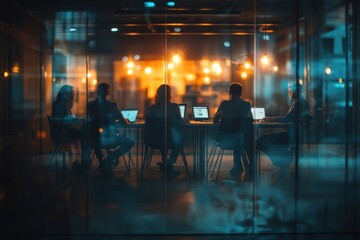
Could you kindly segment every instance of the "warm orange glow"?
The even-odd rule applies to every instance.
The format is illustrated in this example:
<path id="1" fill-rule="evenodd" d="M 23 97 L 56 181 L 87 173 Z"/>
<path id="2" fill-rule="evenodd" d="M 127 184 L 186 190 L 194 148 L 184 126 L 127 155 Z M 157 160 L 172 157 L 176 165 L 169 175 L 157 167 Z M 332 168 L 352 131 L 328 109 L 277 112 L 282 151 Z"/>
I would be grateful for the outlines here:
<path id="1" fill-rule="evenodd" d="M 146 67 L 144 71 L 146 74 L 150 74 L 152 71 L 151 67 Z"/>
<path id="2" fill-rule="evenodd" d="M 19 73 L 20 72 L 20 68 L 18 64 L 19 63 L 15 63 L 12 69 L 12 72 L 15 73 Z"/>
<path id="3" fill-rule="evenodd" d="M 132 75 L 133 74 L 133 70 L 132 69 L 128 69 L 127 72 L 128 75 Z"/>
<path id="4" fill-rule="evenodd" d="M 203 69 L 203 71 L 205 74 L 209 74 L 210 73 L 210 69 L 206 67 L 206 68 Z"/>
<path id="5" fill-rule="evenodd" d="M 278 66 L 274 66 L 273 68 L 274 72 L 277 72 L 278 70 Z"/>
<path id="6" fill-rule="evenodd" d="M 44 131 L 37 131 L 37 138 L 41 139 L 45 139 L 46 137 L 46 132 Z"/>
<path id="7" fill-rule="evenodd" d="M 134 63 L 132 62 L 128 62 L 127 64 L 127 68 L 131 69 L 134 68 Z"/>
<path id="8" fill-rule="evenodd" d="M 93 85 L 96 85 L 97 83 L 97 79 L 93 79 L 92 82 Z"/>
<path id="9" fill-rule="evenodd" d="M 210 78 L 209 77 L 205 77 L 204 80 L 205 83 L 210 83 Z"/>
<path id="10" fill-rule="evenodd" d="M 264 55 L 261 59 L 261 63 L 264 65 L 268 65 L 269 63 L 269 57 L 266 55 Z"/>
<path id="11" fill-rule="evenodd" d="M 86 84 L 84 83 L 86 83 L 86 79 L 84 78 L 82 78 L 82 83 Z"/>
<path id="12" fill-rule="evenodd" d="M 9 76 L 9 73 L 5 71 L 4 74 L 4 76 L 5 78 Z"/>
<path id="13" fill-rule="evenodd" d="M 212 64 L 212 71 L 216 73 L 217 74 L 221 74 L 222 70 L 222 69 L 219 63 L 216 62 Z"/>
<path id="14" fill-rule="evenodd" d="M 176 53 L 173 57 L 173 62 L 175 63 L 179 63 L 181 60 L 180 56 L 177 54 Z"/>
<path id="15" fill-rule="evenodd" d="M 168 67 L 169 69 L 173 69 L 174 68 L 174 64 L 172 63 L 168 63 Z"/>
<path id="16" fill-rule="evenodd" d="M 103 131 L 103 129 L 101 128 L 99 128 L 99 133 L 102 133 Z"/>
<path id="17" fill-rule="evenodd" d="M 246 70 L 247 69 L 250 69 L 251 68 L 251 64 L 249 62 L 245 62 L 244 66 Z"/>
<path id="18" fill-rule="evenodd" d="M 87 76 L 89 79 L 92 75 L 90 72 L 88 72 Z"/>
<path id="19" fill-rule="evenodd" d="M 241 75 L 242 78 L 245 79 L 248 77 L 248 76 L 246 72 L 242 72 Z"/>

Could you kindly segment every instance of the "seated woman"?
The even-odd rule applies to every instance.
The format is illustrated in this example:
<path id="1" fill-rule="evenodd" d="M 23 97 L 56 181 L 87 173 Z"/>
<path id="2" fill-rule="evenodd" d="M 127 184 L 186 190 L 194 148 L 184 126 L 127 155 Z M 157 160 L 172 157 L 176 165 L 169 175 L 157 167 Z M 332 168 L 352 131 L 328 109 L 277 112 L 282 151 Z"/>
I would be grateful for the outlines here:
<path id="1" fill-rule="evenodd" d="M 176 104 L 171 102 L 171 88 L 168 84 L 163 84 L 158 87 L 156 94 L 154 103 L 147 107 L 146 111 L 145 120 L 146 130 L 145 143 L 150 147 L 160 149 L 162 156 L 162 162 L 160 165 L 160 171 L 167 169 L 168 176 L 178 176 L 180 173 L 174 169 L 173 165 L 176 161 L 183 146 L 183 139 L 180 127 L 182 121 L 179 106 Z M 166 154 L 168 149 L 172 149 L 168 160 Z"/>
<path id="2" fill-rule="evenodd" d="M 82 129 L 83 121 L 75 117 L 72 113 L 73 104 L 74 100 L 75 93 L 71 85 L 63 85 L 60 89 L 57 95 L 55 100 L 52 105 L 52 111 L 51 116 L 53 120 L 54 125 L 54 129 L 52 129 L 52 135 L 57 141 L 69 143 L 81 141 L 82 137 Z M 77 149 L 79 149 L 79 144 L 76 144 Z"/>

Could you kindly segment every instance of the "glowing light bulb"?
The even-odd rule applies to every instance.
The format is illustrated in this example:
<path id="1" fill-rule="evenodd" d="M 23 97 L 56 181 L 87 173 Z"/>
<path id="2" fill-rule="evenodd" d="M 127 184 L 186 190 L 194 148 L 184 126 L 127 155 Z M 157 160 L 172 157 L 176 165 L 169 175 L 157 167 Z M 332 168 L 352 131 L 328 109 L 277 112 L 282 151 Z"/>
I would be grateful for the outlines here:
<path id="1" fill-rule="evenodd" d="M 127 64 L 127 68 L 130 68 L 128 69 L 134 68 L 134 63 L 132 62 L 128 62 Z"/>
<path id="2" fill-rule="evenodd" d="M 261 59 L 261 63 L 264 65 L 268 65 L 269 63 L 269 57 L 266 55 L 264 55 Z"/>
<path id="3" fill-rule="evenodd" d="M 146 74 L 150 74 L 152 71 L 151 67 L 146 67 L 145 70 L 144 70 Z"/>
<path id="4" fill-rule="evenodd" d="M 180 60 L 180 56 L 177 54 L 176 53 L 173 57 L 173 62 L 175 63 L 179 63 L 181 59 Z"/>
<path id="5" fill-rule="evenodd" d="M 203 72 L 206 74 L 210 73 L 210 69 L 206 67 L 206 68 L 203 69 Z"/>
<path id="6" fill-rule="evenodd" d="M 251 68 L 251 64 L 249 62 L 245 62 L 244 66 L 246 70 L 247 69 L 250 69 Z"/>
<path id="7" fill-rule="evenodd" d="M 173 69 L 174 68 L 174 64 L 172 63 L 168 63 L 168 67 L 169 69 Z"/>
<path id="8" fill-rule="evenodd" d="M 332 72 L 331 68 L 327 67 L 326 69 L 325 67 L 325 73 L 328 75 L 330 75 Z"/>
<path id="9" fill-rule="evenodd" d="M 246 79 L 248 75 L 247 74 L 246 72 L 242 72 L 241 75 L 242 78 L 245 79 Z"/>

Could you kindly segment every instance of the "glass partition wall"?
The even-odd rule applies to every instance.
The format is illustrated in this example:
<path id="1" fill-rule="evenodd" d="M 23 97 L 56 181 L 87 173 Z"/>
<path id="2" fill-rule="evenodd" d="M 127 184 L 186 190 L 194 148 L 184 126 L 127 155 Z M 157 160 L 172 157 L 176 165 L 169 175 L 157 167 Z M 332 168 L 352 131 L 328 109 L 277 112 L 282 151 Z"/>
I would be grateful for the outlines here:
<path id="1" fill-rule="evenodd" d="M 354 1 L 272 1 L 268 0 L 238 1 L 118 1 L 95 1 L 52 3 L 17 1 L 5 1 L 0 20 L 1 64 L 1 178 L 0 186 L 1 234 L 89 235 L 206 234 L 253 234 L 352 233 L 359 232 L 357 202 L 359 177 L 357 160 L 358 138 L 358 41 L 358 3 Z M 222 155 L 217 144 L 218 125 L 194 120 L 193 106 L 207 106 L 211 122 L 221 102 L 230 98 L 228 88 L 231 82 L 241 83 L 243 99 L 259 110 L 268 121 L 259 122 L 257 109 L 252 112 L 254 119 L 251 146 L 242 157 L 243 173 L 234 176 L 229 172 L 233 166 L 233 150 L 225 149 Z M 171 85 L 171 102 L 187 105 L 180 127 L 183 144 L 174 168 L 180 175 L 169 175 L 167 167 L 163 168 L 161 151 L 154 147 L 147 150 L 145 116 L 148 106 L 154 103 L 157 89 L 162 84 Z M 111 157 L 118 147 L 102 146 L 101 151 L 112 176 L 104 175 L 91 136 L 91 102 L 98 98 L 98 85 L 106 82 L 110 87 L 108 99 L 116 103 L 119 109 L 138 109 L 136 122 L 97 129 L 103 141 L 123 135 L 134 142 L 133 148 L 118 158 Z M 51 125 L 55 101 L 65 84 L 73 87 L 73 104 L 67 105 L 77 122 L 77 138 L 70 142 L 57 142 L 53 132 L 65 133 L 64 127 Z M 293 110 L 294 93 L 309 106 Z M 295 114 L 291 120 L 274 118 L 287 115 L 291 111 Z M 165 132 L 164 146 L 171 142 Z M 163 137 L 156 133 L 150 142 Z M 249 178 L 251 170 L 255 177 Z"/>

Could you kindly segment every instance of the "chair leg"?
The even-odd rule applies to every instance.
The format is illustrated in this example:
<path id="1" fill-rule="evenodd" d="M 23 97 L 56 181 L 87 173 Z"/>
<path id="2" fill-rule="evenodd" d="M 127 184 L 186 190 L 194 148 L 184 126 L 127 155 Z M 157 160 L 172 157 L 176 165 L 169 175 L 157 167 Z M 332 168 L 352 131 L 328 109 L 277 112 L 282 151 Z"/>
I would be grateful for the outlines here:
<path id="1" fill-rule="evenodd" d="M 219 161 L 220 156 L 223 150 L 220 148 L 219 152 L 213 167 L 212 171 L 210 175 L 212 177 L 217 165 Z M 215 156 L 216 151 L 214 154 Z"/>
<path id="2" fill-rule="evenodd" d="M 129 160 L 127 164 L 126 160 L 125 155 L 122 156 L 125 164 L 126 169 L 128 173 L 129 178 L 130 176 L 130 168 L 131 166 L 130 161 L 131 155 L 129 155 Z"/>
<path id="3" fill-rule="evenodd" d="M 214 161 L 215 155 L 216 153 L 217 143 L 214 143 L 214 144 L 209 155 L 208 166 L 209 166 L 208 168 L 210 172 L 212 165 Z"/>
<path id="4" fill-rule="evenodd" d="M 222 162 L 223 157 L 224 149 L 221 149 L 220 153 L 221 151 L 221 155 L 220 160 L 217 173 L 216 180 L 218 180 L 220 169 Z"/>
<path id="5" fill-rule="evenodd" d="M 53 149 L 51 157 L 47 167 L 47 171 L 48 171 L 55 155 L 56 155 L 58 151 L 58 147 L 57 143 L 54 147 L 54 149 Z"/>
<path id="6" fill-rule="evenodd" d="M 149 156 L 148 157 L 149 153 L 149 147 L 147 146 L 145 146 L 144 154 L 141 166 L 140 178 L 143 178 L 143 175 L 144 169 L 147 164 L 147 161 L 149 160 L 147 160 Z"/>
<path id="7" fill-rule="evenodd" d="M 147 162 L 146 167 L 150 167 L 152 158 L 153 156 L 154 150 L 150 148 L 149 155 L 147 159 Z"/>
<path id="8" fill-rule="evenodd" d="M 181 154 L 184 164 L 187 175 L 189 180 L 191 179 L 190 173 L 188 168 L 188 164 L 186 158 L 186 156 L 183 149 L 181 149 Z"/>

